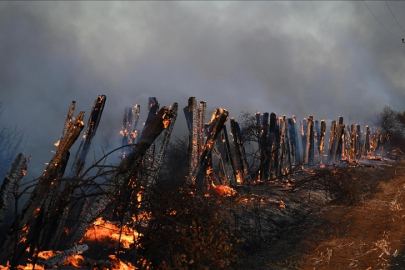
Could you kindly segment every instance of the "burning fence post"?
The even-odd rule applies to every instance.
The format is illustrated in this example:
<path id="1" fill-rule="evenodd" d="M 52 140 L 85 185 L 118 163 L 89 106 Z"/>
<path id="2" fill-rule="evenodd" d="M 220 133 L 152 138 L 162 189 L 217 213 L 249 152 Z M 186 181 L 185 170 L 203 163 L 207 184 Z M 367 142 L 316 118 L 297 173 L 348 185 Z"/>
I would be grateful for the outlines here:
<path id="1" fill-rule="evenodd" d="M 203 138 L 205 121 L 206 107 L 206 103 L 205 101 L 201 101 L 199 105 L 198 114 L 198 121 L 197 140 L 197 157 L 199 157 L 201 155 L 202 151 L 202 145 L 204 144 L 204 140 Z"/>
<path id="2" fill-rule="evenodd" d="M 355 149 L 355 153 L 356 159 L 360 159 L 361 157 L 361 132 L 360 125 L 358 124 L 356 124 L 356 136 Z"/>
<path id="3" fill-rule="evenodd" d="M 314 128 L 315 128 L 314 134 L 315 144 L 314 146 L 315 152 L 314 162 L 319 162 L 320 160 L 320 136 L 319 121 L 317 120 L 316 119 Z"/>
<path id="4" fill-rule="evenodd" d="M 307 120 L 305 117 L 302 121 L 301 119 L 301 137 L 303 157 L 304 163 L 308 162 L 304 159 L 306 159 L 306 154 L 307 136 Z"/>
<path id="5" fill-rule="evenodd" d="M 184 111 L 186 118 L 189 131 L 189 177 L 190 177 L 196 166 L 198 161 L 198 143 L 197 145 L 198 139 L 198 116 L 197 101 L 194 97 L 190 97 L 188 100 L 188 106 L 184 107 Z"/>
<path id="6" fill-rule="evenodd" d="M 314 127 L 313 116 L 309 114 L 308 118 L 306 126 L 307 126 L 306 139 L 305 161 L 305 165 L 307 165 L 312 166 L 314 162 Z"/>
<path id="7" fill-rule="evenodd" d="M 11 166 L 6 176 L 0 189 L 0 227 L 8 211 L 13 198 L 13 193 L 16 189 L 20 181 L 25 174 L 27 167 L 28 160 L 23 153 L 19 153 L 14 161 Z"/>
<path id="8" fill-rule="evenodd" d="M 334 154 L 335 142 L 336 141 L 335 139 L 337 131 L 337 123 L 336 121 L 332 121 L 331 126 L 329 142 L 328 149 L 328 156 L 329 162 L 333 162 L 335 158 Z"/>
<path id="9" fill-rule="evenodd" d="M 350 129 L 349 125 L 345 125 L 345 149 L 344 154 L 346 159 L 348 160 L 350 159 L 351 149 L 351 138 Z"/>
<path id="10" fill-rule="evenodd" d="M 236 186 L 236 178 L 235 171 L 230 153 L 230 146 L 227 135 L 226 125 L 225 124 L 223 128 L 221 131 L 218 136 L 219 136 L 215 143 L 215 146 L 220 165 L 223 171 L 223 173 L 225 177 L 225 184 L 232 187 Z"/>
<path id="11" fill-rule="evenodd" d="M 339 127 L 338 134 L 336 139 L 336 143 L 334 152 L 335 160 L 340 161 L 342 158 L 342 146 L 344 139 L 345 126 L 344 124 L 340 124 Z"/>
<path id="12" fill-rule="evenodd" d="M 292 171 L 295 167 L 296 163 L 296 149 L 295 130 L 295 126 L 292 118 L 289 118 L 287 119 L 288 123 L 289 138 L 290 150 L 290 159 L 291 169 Z"/>
<path id="13" fill-rule="evenodd" d="M 125 110 L 123 122 L 122 130 L 121 134 L 123 135 L 122 144 L 122 146 L 135 144 L 135 142 L 137 135 L 137 130 L 136 130 L 139 119 L 140 111 L 140 105 L 136 104 L 133 109 L 129 107 L 126 107 Z M 123 153 L 123 158 L 125 158 L 125 153 L 128 153 L 132 150 L 128 147 L 122 149 Z"/>
<path id="14" fill-rule="evenodd" d="M 75 255 L 80 254 L 85 251 L 88 250 L 88 246 L 86 244 L 82 244 L 77 246 L 76 246 L 62 252 L 51 257 L 45 261 L 41 260 L 38 261 L 38 264 L 44 265 L 47 269 L 52 269 L 53 265 L 55 265 L 59 266 L 68 261 Z"/>
<path id="15" fill-rule="evenodd" d="M 152 177 L 151 177 L 153 181 L 158 177 L 160 171 L 163 164 L 164 159 L 167 148 L 168 148 L 169 142 L 173 128 L 177 118 L 178 110 L 178 103 L 173 103 L 173 105 L 168 109 L 172 111 L 172 119 L 170 123 L 166 129 L 164 129 L 160 136 L 162 137 L 162 140 L 159 148 L 157 153 L 157 157 L 153 167 L 154 167 L 152 171 Z M 155 184 L 154 182 L 151 184 Z"/>
<path id="16" fill-rule="evenodd" d="M 269 124 L 269 114 L 270 113 L 266 112 L 262 115 L 261 123 L 262 122 L 259 139 L 260 141 L 260 163 L 259 167 L 260 173 L 260 177 L 261 181 L 266 181 L 269 179 L 270 175 L 269 168 L 270 170 L 270 158 L 268 142 Z"/>
<path id="17" fill-rule="evenodd" d="M 21 239 L 21 232 L 24 227 L 30 227 L 38 208 L 42 206 L 46 196 L 43 195 L 48 193 L 61 168 L 61 161 L 63 157 L 80 135 L 80 133 L 84 126 L 83 120 L 84 112 L 80 112 L 76 118 L 74 123 L 69 122 L 69 127 L 64 135 L 61 139 L 57 150 L 43 174 L 39 179 L 37 184 L 29 199 L 27 201 L 17 216 L 15 222 L 16 222 L 7 233 L 5 239 L 0 248 L 2 252 L 0 255 L 0 263 L 10 257 L 14 248 L 15 241 L 17 238 L 17 244 Z M 16 227 L 17 232 L 13 231 Z"/>
<path id="18" fill-rule="evenodd" d="M 296 119 L 295 115 L 292 116 L 294 133 L 295 141 L 295 154 L 296 152 L 295 159 L 295 165 L 299 165 L 301 162 L 302 161 L 301 156 L 300 143 L 299 137 L 300 139 L 300 137 L 298 133 L 298 129 L 296 121 Z"/>
<path id="19" fill-rule="evenodd" d="M 356 142 L 356 134 L 355 125 L 353 124 L 351 124 L 350 141 L 350 158 L 351 160 L 355 160 L 356 156 L 355 148 Z"/>
<path id="20" fill-rule="evenodd" d="M 283 165 L 285 160 L 285 146 L 284 142 L 285 128 L 284 122 L 282 117 L 281 116 L 278 120 L 280 133 L 278 137 L 279 142 L 278 161 L 277 167 L 278 175 L 278 176 L 283 175 L 284 171 L 283 169 Z"/>
<path id="21" fill-rule="evenodd" d="M 367 156 L 370 152 L 370 129 L 368 125 L 366 125 L 366 132 L 364 144 L 364 155 Z"/>
<path id="22" fill-rule="evenodd" d="M 324 142 L 326 127 L 326 122 L 323 120 L 321 120 L 321 124 L 320 139 L 319 149 L 320 161 L 321 164 L 324 164 Z"/>
<path id="23" fill-rule="evenodd" d="M 276 136 L 275 132 L 277 123 L 277 118 L 276 114 L 272 112 L 270 115 L 269 138 L 268 136 L 269 141 L 268 143 L 270 151 L 270 178 L 273 179 L 277 176 L 275 176 L 276 166 L 276 156 L 278 159 L 276 152 L 279 150 L 276 146 Z"/>
<path id="24" fill-rule="evenodd" d="M 209 127 L 207 140 L 203 149 L 201 156 L 199 157 L 199 161 L 192 175 L 187 184 L 195 183 L 197 188 L 197 189 L 201 188 L 205 179 L 206 170 L 210 160 L 209 155 L 216 140 L 218 136 L 226 122 L 228 118 L 228 111 L 221 108 L 218 108 L 214 113 Z"/>
<path id="25" fill-rule="evenodd" d="M 231 125 L 231 130 L 233 138 L 233 144 L 235 152 L 236 178 L 237 184 L 242 184 L 247 171 L 246 161 L 244 159 L 244 153 L 243 155 L 244 150 L 243 143 L 241 137 L 239 125 L 234 119 L 233 116 L 230 121 Z"/>
<path id="26" fill-rule="evenodd" d="M 155 180 L 151 178 L 153 173 L 152 170 L 154 162 L 155 152 L 155 142 L 153 142 L 146 152 L 143 158 L 143 164 L 141 174 L 141 183 L 146 186 L 148 186 Z M 148 111 L 148 115 L 142 132 L 146 129 L 149 124 L 156 115 L 159 109 L 159 104 L 156 98 L 157 97 L 149 97 L 148 106 L 149 110 Z"/>
<path id="27" fill-rule="evenodd" d="M 291 166 L 292 168 L 291 161 L 290 142 L 289 138 L 289 134 L 288 121 L 286 116 L 284 114 L 283 118 L 284 130 L 284 158 L 285 162 L 284 169 L 285 174 L 287 174 L 291 172 Z"/>
<path id="28" fill-rule="evenodd" d="M 106 95 L 99 95 L 96 99 L 94 103 L 88 120 L 87 127 L 85 134 L 83 135 L 83 139 L 77 151 L 74 162 L 71 168 L 68 178 L 73 180 L 67 183 L 66 189 L 68 189 L 67 194 L 71 194 L 71 197 L 67 198 L 62 198 L 60 205 L 64 204 L 71 199 L 75 192 L 73 186 L 75 185 L 75 181 L 81 174 L 84 168 L 87 155 L 91 146 L 91 142 L 95 135 L 102 115 L 106 100 Z M 62 213 L 58 215 L 55 227 L 50 240 L 49 245 L 50 248 L 53 249 L 58 241 L 61 235 L 67 217 L 70 210 L 70 203 L 64 209 Z M 66 166 L 69 158 L 68 156 L 65 165 Z M 62 171 L 62 175 L 60 178 L 64 177 Z M 63 172 L 65 170 L 63 167 Z"/>
<path id="29" fill-rule="evenodd" d="M 274 172 L 275 178 L 279 177 L 281 172 L 280 171 L 280 165 L 279 167 L 280 159 L 280 135 L 281 131 L 280 130 L 281 128 L 280 123 L 280 119 L 278 118 L 276 118 L 274 133 L 274 150 L 273 148 L 274 154 Z"/>
<path id="30" fill-rule="evenodd" d="M 162 107 L 160 110 L 149 123 L 143 131 L 134 149 L 120 164 L 116 175 L 111 179 L 109 184 L 102 195 L 97 196 L 93 202 L 89 206 L 84 214 L 79 217 L 79 221 L 75 223 L 71 231 L 67 244 L 71 245 L 79 241 L 84 235 L 93 220 L 95 220 L 110 202 L 112 197 L 120 186 L 126 185 L 130 178 L 134 176 L 145 154 L 150 147 L 163 130 L 168 127 L 172 119 L 172 113 L 166 107 Z"/>

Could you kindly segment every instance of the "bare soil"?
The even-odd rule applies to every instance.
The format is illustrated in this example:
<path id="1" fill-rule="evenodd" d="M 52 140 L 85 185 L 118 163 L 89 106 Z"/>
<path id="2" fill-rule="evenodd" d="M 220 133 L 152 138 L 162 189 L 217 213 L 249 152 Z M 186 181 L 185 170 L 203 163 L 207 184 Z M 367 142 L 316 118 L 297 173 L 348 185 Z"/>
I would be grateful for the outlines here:
<path id="1" fill-rule="evenodd" d="M 360 269 L 364 270 L 379 269 L 405 269 L 405 161 L 400 161 L 395 164 L 389 165 L 362 167 L 354 168 L 352 172 L 361 184 L 362 189 L 360 202 L 354 205 L 340 204 L 331 204 L 321 205 L 306 215 L 303 221 L 290 226 L 285 227 L 277 241 L 272 241 L 262 246 L 259 251 L 245 258 L 246 263 L 244 269 L 308 269 L 312 270 L 329 269 Z"/>

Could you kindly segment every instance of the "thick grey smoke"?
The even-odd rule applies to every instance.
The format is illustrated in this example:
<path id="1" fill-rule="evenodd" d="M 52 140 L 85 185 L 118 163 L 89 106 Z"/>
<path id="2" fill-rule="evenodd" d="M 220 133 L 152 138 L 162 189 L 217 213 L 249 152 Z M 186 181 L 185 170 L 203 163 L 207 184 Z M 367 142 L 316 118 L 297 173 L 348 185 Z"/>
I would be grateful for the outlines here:
<path id="1" fill-rule="evenodd" d="M 28 135 L 25 153 L 33 156 L 29 169 L 32 176 L 38 176 L 55 149 L 53 145 L 59 138 L 67 110 L 72 100 L 77 100 L 77 109 L 89 112 L 96 96 L 104 93 L 107 97 L 106 106 L 92 150 L 98 150 L 101 145 L 108 150 L 120 145 L 119 133 L 124 106 L 132 106 L 139 103 L 144 110 L 141 119 L 146 119 L 145 108 L 148 96 L 156 96 L 161 104 L 167 106 L 178 101 L 182 109 L 190 96 L 207 101 L 209 113 L 216 107 L 227 108 L 232 116 L 237 117 L 241 111 L 256 112 L 273 111 L 281 115 L 296 115 L 299 119 L 313 114 L 315 119 L 336 119 L 340 115 L 353 122 L 368 123 L 387 104 L 398 110 L 404 111 L 405 97 L 404 92 L 405 53 L 400 39 L 395 39 L 380 26 L 361 1 L 345 2 L 283 2 L 196 2 L 192 1 L 142 2 L 0 2 L 0 100 L 5 101 L 1 123 L 26 129 Z M 394 20 L 384 2 L 367 2 L 383 24 L 398 36 L 405 36 Z M 405 28 L 405 21 L 400 15 L 405 13 L 405 2 L 388 2 L 400 22 Z M 185 127 L 185 119 L 181 113 L 177 125 Z"/>

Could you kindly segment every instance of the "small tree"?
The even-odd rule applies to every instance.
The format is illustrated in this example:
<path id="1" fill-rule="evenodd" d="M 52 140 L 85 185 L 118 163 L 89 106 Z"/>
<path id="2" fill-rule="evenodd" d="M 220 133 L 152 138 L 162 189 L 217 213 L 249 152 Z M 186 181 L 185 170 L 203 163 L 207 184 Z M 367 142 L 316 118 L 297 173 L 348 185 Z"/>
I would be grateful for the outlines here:
<path id="1" fill-rule="evenodd" d="M 12 128 L 7 125 L 2 125 L 0 128 L 0 184 L 6 175 L 9 168 L 11 164 L 17 155 L 18 151 L 20 151 L 22 147 L 22 143 L 24 138 L 24 131 L 16 129 L 16 127 Z M 2 112 L 2 102 L 0 102 L 0 116 Z"/>

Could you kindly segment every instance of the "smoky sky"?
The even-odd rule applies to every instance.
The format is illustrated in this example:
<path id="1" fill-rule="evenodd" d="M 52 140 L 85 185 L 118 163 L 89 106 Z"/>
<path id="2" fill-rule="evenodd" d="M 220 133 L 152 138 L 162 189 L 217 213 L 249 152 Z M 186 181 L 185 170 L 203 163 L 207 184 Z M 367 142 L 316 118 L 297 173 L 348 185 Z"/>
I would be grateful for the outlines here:
<path id="1" fill-rule="evenodd" d="M 24 152 L 32 157 L 29 167 L 32 177 L 38 176 L 52 156 L 53 144 L 59 139 L 70 102 L 76 100 L 76 114 L 81 110 L 89 112 L 97 95 L 107 95 L 106 105 L 92 149 L 98 153 L 101 146 L 108 150 L 120 145 L 120 130 L 125 106 L 141 105 L 141 122 L 146 118 L 145 109 L 148 97 L 155 96 L 163 107 L 178 101 L 180 109 L 186 106 L 188 97 L 193 96 L 199 101 L 206 100 L 209 114 L 217 107 L 226 108 L 235 119 L 242 112 L 275 112 L 279 115 L 296 115 L 299 120 L 311 114 L 317 119 L 336 120 L 340 114 L 345 117 L 345 122 L 368 124 L 386 104 L 399 111 L 405 110 L 405 51 L 401 40 L 393 37 L 379 25 L 362 1 L 323 2 L 279 1 L 197 2 L 193 1 L 139 2 L 91 2 L 46 2 L 0 2 L 0 98 L 3 102 L 3 112 L 0 118 L 0 123 L 26 130 L 26 140 Z M 384 2 L 371 1 L 367 4 L 387 29 L 400 37 L 405 35 L 395 21 Z M 399 22 L 405 29 L 405 2 L 388 2 Z M 180 137 L 185 128 L 185 119 L 180 111 L 174 134 Z"/>

